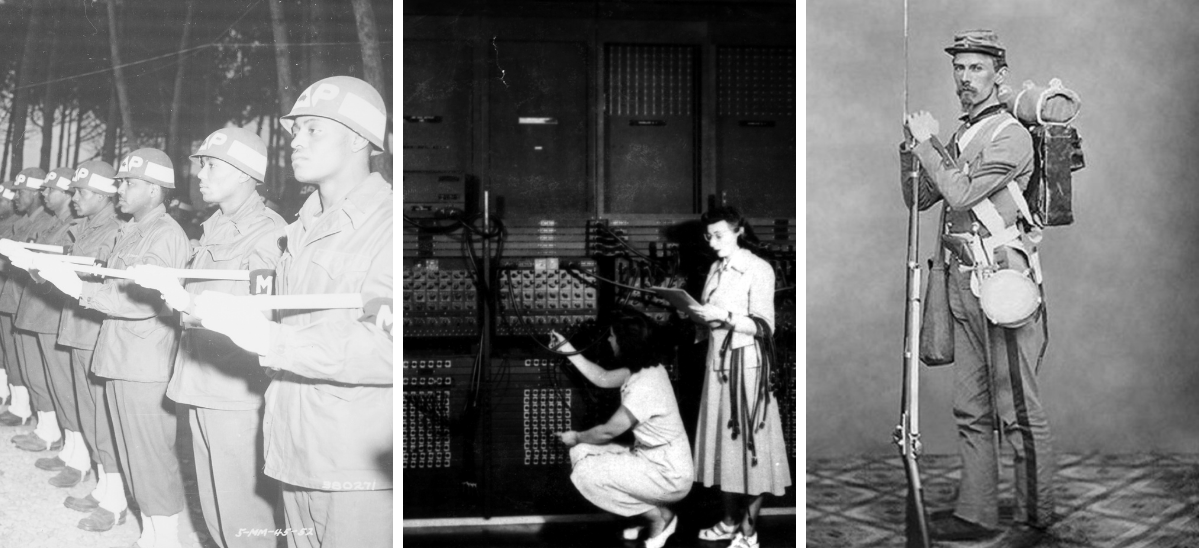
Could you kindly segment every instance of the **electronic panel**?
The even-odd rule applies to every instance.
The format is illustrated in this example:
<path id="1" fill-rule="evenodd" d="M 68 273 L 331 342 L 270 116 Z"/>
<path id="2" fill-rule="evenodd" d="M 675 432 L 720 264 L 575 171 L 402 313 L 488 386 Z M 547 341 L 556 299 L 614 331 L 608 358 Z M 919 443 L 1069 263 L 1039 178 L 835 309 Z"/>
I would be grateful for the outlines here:
<path id="1" fill-rule="evenodd" d="M 469 42 L 445 40 L 421 40 L 405 39 L 403 54 L 404 80 L 403 125 L 403 166 L 405 170 L 422 171 L 466 171 L 471 160 L 472 99 L 473 89 L 472 51 Z"/>
<path id="2" fill-rule="evenodd" d="M 478 336 L 479 331 L 479 305 L 475 274 L 468 259 L 416 259 L 404 258 L 403 262 L 402 297 L 404 337 Z"/>
<path id="3" fill-rule="evenodd" d="M 467 411 L 475 356 L 449 355 L 419 355 L 405 354 L 402 361 L 401 403 L 402 407 L 401 445 L 405 498 L 421 499 L 421 504 L 404 506 L 405 518 L 452 514 L 465 515 L 477 513 L 479 465 L 476 458 L 478 424 Z"/>
<path id="4" fill-rule="evenodd" d="M 565 260 L 554 257 L 548 258 L 503 259 L 499 265 L 497 306 L 499 313 L 496 329 L 496 335 L 543 335 L 552 330 L 568 330 L 596 317 L 598 310 L 596 282 L 594 276 L 596 265 L 595 260 L 583 258 Z"/>

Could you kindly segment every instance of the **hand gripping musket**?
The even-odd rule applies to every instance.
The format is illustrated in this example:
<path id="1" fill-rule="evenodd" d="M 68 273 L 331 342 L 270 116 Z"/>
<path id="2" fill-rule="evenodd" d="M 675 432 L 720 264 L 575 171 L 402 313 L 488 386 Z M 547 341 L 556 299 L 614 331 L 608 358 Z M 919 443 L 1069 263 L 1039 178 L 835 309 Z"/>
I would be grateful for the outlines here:
<path id="1" fill-rule="evenodd" d="M 903 380 L 900 423 L 893 432 L 893 440 L 899 448 L 903 460 L 908 487 L 905 526 L 906 548 L 930 548 L 931 544 L 920 476 L 917 461 L 920 450 L 918 401 L 919 389 L 919 339 L 921 316 L 921 273 L 918 261 L 919 207 L 919 161 L 913 161 L 912 171 L 905 174 L 911 187 L 912 196 L 908 218 L 906 303 Z M 905 67 L 904 112 L 908 113 L 907 94 L 907 73 L 908 19 L 907 0 L 904 4 L 904 47 Z"/>

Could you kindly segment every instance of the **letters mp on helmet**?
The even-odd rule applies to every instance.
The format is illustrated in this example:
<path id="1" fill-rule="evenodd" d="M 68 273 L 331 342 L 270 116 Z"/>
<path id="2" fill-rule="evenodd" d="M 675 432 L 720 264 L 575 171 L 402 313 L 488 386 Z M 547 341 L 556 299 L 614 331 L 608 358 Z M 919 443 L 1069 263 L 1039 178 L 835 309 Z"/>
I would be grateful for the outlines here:
<path id="1" fill-rule="evenodd" d="M 118 169 L 117 178 L 131 178 L 140 179 L 167 188 L 175 188 L 173 164 L 168 156 L 160 150 L 151 148 L 142 148 L 132 152 L 121 161 Z"/>
<path id="2" fill-rule="evenodd" d="M 268 162 L 267 155 L 267 146 L 257 134 L 242 128 L 229 127 L 217 130 L 208 136 L 191 158 L 208 157 L 216 158 L 224 161 L 258 181 L 264 181 Z"/>
<path id="3" fill-rule="evenodd" d="M 387 119 L 386 107 L 381 95 L 375 88 L 363 80 L 348 76 L 334 76 L 318 81 L 307 88 L 297 100 L 291 111 L 279 121 L 290 134 L 294 123 L 294 118 L 301 116 L 318 116 L 338 121 L 365 138 L 375 147 L 371 154 L 381 153 L 385 148 L 384 143 Z"/>
<path id="4" fill-rule="evenodd" d="M 98 160 L 92 160 L 79 165 L 72 180 L 70 187 L 84 189 L 110 196 L 117 192 L 115 179 L 116 171 L 114 167 L 106 162 Z"/>
<path id="5" fill-rule="evenodd" d="M 23 169 L 16 177 L 13 184 L 15 189 L 38 190 L 45 184 L 46 172 L 40 168 L 34 167 Z"/>
<path id="6" fill-rule="evenodd" d="M 64 191 L 69 190 L 75 171 L 65 167 L 54 168 L 49 174 L 47 174 L 45 183 L 47 187 L 54 188 Z"/>

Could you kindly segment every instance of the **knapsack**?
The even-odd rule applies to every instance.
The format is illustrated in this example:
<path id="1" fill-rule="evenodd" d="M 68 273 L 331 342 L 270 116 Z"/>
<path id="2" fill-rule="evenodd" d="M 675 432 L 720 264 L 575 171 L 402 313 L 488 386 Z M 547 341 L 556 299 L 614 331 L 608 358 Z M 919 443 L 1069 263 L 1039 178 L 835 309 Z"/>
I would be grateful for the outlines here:
<path id="1" fill-rule="evenodd" d="M 1073 221 L 1072 173 L 1086 166 L 1078 131 L 1070 124 L 1077 117 L 1082 102 L 1076 92 L 1063 87 L 1059 79 L 1053 78 L 1048 87 L 1040 87 L 1027 80 L 1022 90 L 1014 94 L 1010 88 L 1001 89 L 1000 98 L 1012 113 L 1029 131 L 1033 139 L 1034 157 L 1034 170 L 1024 194 L 1035 224 L 1041 227 L 1070 225 Z"/>

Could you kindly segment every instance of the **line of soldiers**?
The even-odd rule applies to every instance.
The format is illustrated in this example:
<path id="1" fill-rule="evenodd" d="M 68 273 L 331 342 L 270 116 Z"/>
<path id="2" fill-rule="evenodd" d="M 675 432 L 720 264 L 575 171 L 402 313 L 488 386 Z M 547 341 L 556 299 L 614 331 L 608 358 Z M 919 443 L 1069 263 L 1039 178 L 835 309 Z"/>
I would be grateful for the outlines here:
<path id="1" fill-rule="evenodd" d="M 290 225 L 265 205 L 257 190 L 267 171 L 266 145 L 255 133 L 237 127 L 215 130 L 191 157 L 199 162 L 199 190 L 205 201 L 220 208 L 207 219 L 196 245 L 165 210 L 175 183 L 172 162 L 162 151 L 146 148 L 133 151 L 115 167 L 99 160 L 50 171 L 27 168 L 5 185 L 0 198 L 0 229 L 0 252 L 5 258 L 0 295 L 0 397 L 10 401 L 0 424 L 36 426 L 11 440 L 22 450 L 59 452 L 36 461 L 37 468 L 58 473 L 48 481 L 59 488 L 76 486 L 95 470 L 98 485 L 86 497 L 67 497 L 64 506 L 87 514 L 77 526 L 102 533 L 123 522 L 134 505 L 141 514 L 140 548 L 180 547 L 179 518 L 186 507 L 176 446 L 177 414 L 187 415 L 202 509 L 210 535 L 221 546 L 275 546 L 277 536 L 286 536 L 289 546 L 390 546 L 392 537 L 392 189 L 380 174 L 369 171 L 370 157 L 383 151 L 387 108 L 378 92 L 363 80 L 339 75 L 316 82 L 303 93 L 282 123 L 292 135 L 292 163 L 297 181 L 318 185 Z M 273 286 L 276 295 L 357 294 L 361 303 L 330 309 L 294 303 L 284 310 L 264 307 L 250 291 Z M 47 245 L 63 247 L 63 257 L 34 252 Z M 90 258 L 107 268 L 78 266 Z"/>

